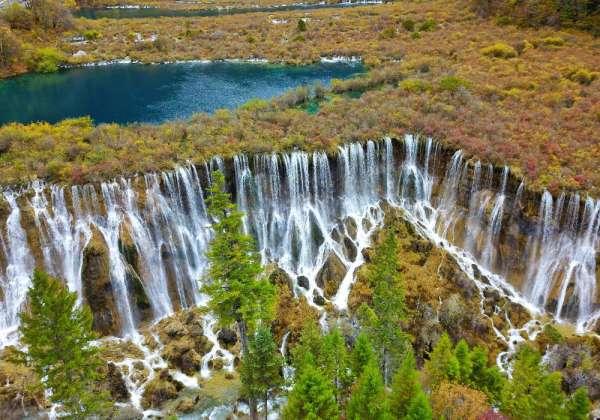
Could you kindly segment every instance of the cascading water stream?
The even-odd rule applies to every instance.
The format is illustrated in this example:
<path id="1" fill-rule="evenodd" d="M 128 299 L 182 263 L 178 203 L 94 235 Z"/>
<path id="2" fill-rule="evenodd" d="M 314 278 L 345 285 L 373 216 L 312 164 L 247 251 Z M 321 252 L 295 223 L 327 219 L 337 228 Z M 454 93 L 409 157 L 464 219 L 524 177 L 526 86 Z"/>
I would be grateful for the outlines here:
<path id="1" fill-rule="evenodd" d="M 580 331 L 591 328 L 600 315 L 596 293 L 596 265 L 600 219 L 600 202 L 574 195 L 556 199 L 544 192 L 535 229 L 524 245 L 517 241 L 513 253 L 526 256 L 507 265 L 502 245 L 511 231 L 520 231 L 522 185 L 512 191 L 507 167 L 495 181 L 493 168 L 468 160 L 460 150 L 448 159 L 445 151 L 434 141 L 405 136 L 402 152 L 392 140 L 342 145 L 335 156 L 297 151 L 281 154 L 237 155 L 231 167 L 218 157 L 197 168 L 190 164 L 170 171 L 137 178 L 76 187 L 69 190 L 36 182 L 20 195 L 6 190 L 4 197 L 9 209 L 2 235 L 2 301 L 0 323 L 3 331 L 16 330 L 19 310 L 25 298 L 31 273 L 36 263 L 65 280 L 71 289 L 82 293 L 82 267 L 86 248 L 92 239 L 103 242 L 108 251 L 110 281 L 122 335 L 134 337 L 139 323 L 155 321 L 180 308 L 203 304 L 207 299 L 199 293 L 198 282 L 203 282 L 207 266 L 205 253 L 211 236 L 210 220 L 206 213 L 205 190 L 213 169 L 221 169 L 231 181 L 238 206 L 245 213 L 244 228 L 255 237 L 264 263 L 276 263 L 289 275 L 296 295 L 305 295 L 310 304 L 322 310 L 328 300 L 339 310 L 345 310 L 357 267 L 364 263 L 363 253 L 374 231 L 383 224 L 383 200 L 404 210 L 419 232 L 454 255 L 465 272 L 475 279 L 482 272 L 493 286 L 528 308 L 549 310 L 559 319 L 574 322 Z M 134 295 L 135 280 L 139 282 L 151 308 L 151 315 L 142 313 Z M 22 213 L 32 208 L 36 227 L 27 231 L 21 226 Z M 135 262 L 122 250 L 129 242 L 135 251 Z M 331 280 L 332 267 L 344 273 Z M 510 270 L 511 280 L 501 276 Z M 37 236 L 39 245 L 30 236 Z"/>

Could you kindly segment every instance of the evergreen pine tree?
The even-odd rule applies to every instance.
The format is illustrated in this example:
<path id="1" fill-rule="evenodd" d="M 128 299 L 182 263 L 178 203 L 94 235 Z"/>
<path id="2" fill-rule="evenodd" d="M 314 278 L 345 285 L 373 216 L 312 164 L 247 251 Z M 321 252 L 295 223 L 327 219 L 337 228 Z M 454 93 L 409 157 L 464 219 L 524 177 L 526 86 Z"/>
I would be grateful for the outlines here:
<path id="1" fill-rule="evenodd" d="M 433 416 L 431 407 L 429 402 L 425 394 L 421 391 L 413 398 L 408 408 L 408 411 L 405 420 L 432 420 Z"/>
<path id="2" fill-rule="evenodd" d="M 321 361 L 327 377 L 332 379 L 336 392 L 336 400 L 339 404 L 343 401 L 346 390 L 352 382 L 352 379 L 349 370 L 349 360 L 348 351 L 346 347 L 345 340 L 339 329 L 335 328 L 324 337 Z"/>
<path id="3" fill-rule="evenodd" d="M 566 409 L 567 403 L 565 396 L 561 389 L 561 375 L 557 372 L 548 374 L 541 362 L 541 355 L 535 350 L 525 345 L 518 350 L 513 367 L 512 378 L 503 389 L 500 407 L 503 413 L 515 418 L 564 420 L 568 418 Z"/>
<path id="4" fill-rule="evenodd" d="M 382 376 L 376 363 L 372 362 L 365 367 L 361 376 L 356 384 L 348 403 L 347 412 L 347 419 L 352 420 L 372 419 L 377 420 L 390 418 L 390 414 L 385 392 Z"/>
<path id="5" fill-rule="evenodd" d="M 372 345 L 367 335 L 361 332 L 356 338 L 351 355 L 351 367 L 353 376 L 356 378 L 360 377 L 365 367 L 372 361 L 376 360 Z"/>
<path id="6" fill-rule="evenodd" d="M 590 401 L 588 397 L 588 390 L 584 387 L 579 387 L 575 392 L 568 401 L 567 406 L 567 413 L 568 417 L 572 420 L 586 420 L 588 419 L 591 406 Z"/>
<path id="7" fill-rule="evenodd" d="M 324 344 L 322 335 L 316 324 L 312 322 L 308 322 L 304 327 L 298 343 L 291 349 L 292 360 L 292 364 L 298 375 L 303 371 L 304 367 L 313 367 L 317 366 L 321 369 L 322 352 Z"/>
<path id="8" fill-rule="evenodd" d="M 370 337 L 374 347 L 377 351 L 385 384 L 389 383 L 390 378 L 402 356 L 407 342 L 406 337 L 401 328 L 407 312 L 404 297 L 404 287 L 400 274 L 400 265 L 398 259 L 398 244 L 394 232 L 389 230 L 383 241 L 376 249 L 369 270 L 369 282 L 374 289 L 372 299 L 372 307 L 362 306 L 359 310 L 359 317 L 365 330 Z"/>
<path id="9" fill-rule="evenodd" d="M 506 379 L 496 366 L 488 366 L 488 357 L 487 352 L 484 348 L 477 346 L 470 352 L 471 367 L 472 367 L 469 381 L 472 387 L 485 393 L 493 404 L 499 403 L 501 396 L 502 390 L 505 384 Z"/>
<path id="10" fill-rule="evenodd" d="M 282 416 L 285 420 L 307 419 L 311 420 L 324 419 L 333 419 L 338 418 L 338 406 L 335 400 L 335 392 L 332 384 L 322 373 L 313 366 L 309 364 L 304 366 L 302 372 L 299 376 L 292 390 L 288 396 L 288 400 L 286 405 L 283 409 Z"/>
<path id="11" fill-rule="evenodd" d="M 467 343 L 463 338 L 457 344 L 454 350 L 454 354 L 458 362 L 459 368 L 459 373 L 458 378 L 460 382 L 467 385 L 469 385 L 473 367 L 469 347 Z"/>
<path id="12" fill-rule="evenodd" d="M 78 306 L 76 293 L 69 292 L 60 281 L 36 269 L 33 276 L 32 285 L 28 293 L 29 309 L 21 314 L 21 341 L 27 348 L 27 353 L 21 353 L 24 362 L 33 368 L 42 381 L 43 386 L 51 392 L 50 401 L 61 404 L 72 418 L 83 418 L 103 411 L 106 407 L 108 396 L 97 389 L 98 382 L 102 379 L 99 372 L 102 363 L 98 355 L 98 348 L 90 343 L 97 338 L 92 329 L 92 314 L 87 306 Z"/>
<path id="13" fill-rule="evenodd" d="M 396 372 L 393 378 L 390 399 L 390 405 L 391 411 L 395 418 L 402 419 L 407 415 L 411 402 L 418 394 L 422 392 L 422 388 L 419 379 L 419 373 L 416 368 L 416 363 L 413 352 L 411 348 L 406 354 L 399 368 Z"/>
<path id="14" fill-rule="evenodd" d="M 452 343 L 448 335 L 444 333 L 439 340 L 430 355 L 430 359 L 426 362 L 425 367 L 431 388 L 436 388 L 442 381 L 446 380 L 450 381 L 455 380 L 459 377 L 460 367 L 458 361 L 453 352 Z"/>
<path id="15" fill-rule="evenodd" d="M 267 320 L 272 317 L 275 301 L 275 287 L 260 275 L 263 271 L 260 262 L 260 258 L 252 238 L 243 232 L 242 214 L 231 201 L 230 195 L 224 191 L 224 178 L 221 172 L 215 171 L 213 175 L 213 181 L 207 198 L 208 213 L 213 219 L 214 236 L 207 252 L 207 257 L 210 263 L 207 280 L 201 290 L 211 298 L 208 305 L 210 310 L 214 312 L 222 325 L 228 325 L 235 322 L 239 331 L 243 357 L 248 353 L 248 329 L 253 330 L 260 320 Z M 252 419 L 257 419 L 255 399 L 250 398 L 250 403 Z"/>
<path id="16" fill-rule="evenodd" d="M 240 371 L 240 377 L 242 384 L 242 391 L 245 396 L 257 400 L 262 397 L 265 407 L 265 418 L 267 418 L 268 410 L 268 398 L 269 392 L 277 389 L 283 383 L 283 379 L 281 375 L 281 369 L 283 365 L 283 361 L 276 344 L 269 329 L 264 326 L 259 326 L 249 341 L 248 352 L 242 360 Z"/>

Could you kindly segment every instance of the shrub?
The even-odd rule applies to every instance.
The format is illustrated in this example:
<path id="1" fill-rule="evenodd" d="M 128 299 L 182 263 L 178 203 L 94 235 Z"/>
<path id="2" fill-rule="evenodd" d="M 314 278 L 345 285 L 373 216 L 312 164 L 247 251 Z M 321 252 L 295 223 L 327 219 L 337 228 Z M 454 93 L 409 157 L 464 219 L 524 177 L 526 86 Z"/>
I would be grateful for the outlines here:
<path id="1" fill-rule="evenodd" d="M 577 68 L 579 69 L 574 69 L 568 72 L 566 76 L 569 80 L 579 83 L 583 85 L 589 85 L 598 78 L 599 74 L 598 72 L 593 72 L 583 68 Z"/>
<path id="2" fill-rule="evenodd" d="M 415 23 L 414 21 L 410 19 L 407 19 L 402 22 L 402 24 L 403 28 L 408 31 L 410 32 L 414 31 L 415 27 Z"/>
<path id="3" fill-rule="evenodd" d="M 427 32 L 432 31 L 436 29 L 437 25 L 436 21 L 433 19 L 426 19 L 426 20 L 422 22 L 419 26 L 418 30 L 421 31 Z"/>
<path id="4" fill-rule="evenodd" d="M 469 89 L 469 82 L 465 80 L 455 76 L 446 76 L 440 80 L 440 89 L 444 91 L 448 91 L 449 92 L 454 93 L 462 89 Z"/>
<path id="5" fill-rule="evenodd" d="M 55 0 L 30 0 L 29 5 L 34 21 L 44 29 L 51 29 L 61 31 L 69 29 L 73 27 L 73 21 L 72 16 L 69 10 L 61 1 Z"/>
<path id="6" fill-rule="evenodd" d="M 396 33 L 396 31 L 394 27 L 388 27 L 381 32 L 380 37 L 380 38 L 385 39 L 389 39 L 394 37 Z"/>
<path id="7" fill-rule="evenodd" d="M 432 392 L 431 399 L 431 403 L 433 411 L 439 418 L 456 419 L 478 419 L 490 408 L 485 394 L 481 392 L 462 385 L 444 382 Z"/>
<path id="8" fill-rule="evenodd" d="M 10 29 L 4 27 L 0 27 L 0 67 L 6 67 L 13 63 L 21 54 L 21 45 Z"/>
<path id="9" fill-rule="evenodd" d="M 422 80 L 418 79 L 407 79 L 400 82 L 399 85 L 400 88 L 409 92 L 415 93 L 419 93 L 424 92 L 430 89 L 430 85 L 426 82 Z"/>
<path id="10" fill-rule="evenodd" d="M 304 19 L 300 19 L 298 20 L 297 29 L 298 31 L 303 32 L 307 30 L 307 26 L 305 21 Z"/>
<path id="11" fill-rule="evenodd" d="M 500 42 L 482 49 L 481 52 L 485 55 L 491 57 L 500 58 L 504 58 L 506 59 L 516 57 L 517 53 L 514 48 L 509 45 L 505 43 Z"/>
<path id="12" fill-rule="evenodd" d="M 42 73 L 52 73 L 58 71 L 59 66 L 64 60 L 63 53 L 55 48 L 51 47 L 44 47 L 46 48 L 41 48 L 35 51 L 32 62 L 30 63 L 30 67 L 37 72 Z"/>
<path id="13" fill-rule="evenodd" d="M 31 29 L 33 25 L 33 16 L 30 10 L 29 10 L 18 3 L 13 3 L 6 7 L 1 16 L 9 25 L 12 29 L 16 29 L 27 30 Z"/>
<path id="14" fill-rule="evenodd" d="M 556 36 L 552 37 L 547 37 L 540 40 L 540 42 L 546 45 L 553 46 L 561 46 L 565 44 L 565 40 L 563 38 Z"/>
<path id="15" fill-rule="evenodd" d="M 86 40 L 95 40 L 99 39 L 101 34 L 100 33 L 98 30 L 90 29 L 85 31 L 84 31 L 83 35 Z"/>

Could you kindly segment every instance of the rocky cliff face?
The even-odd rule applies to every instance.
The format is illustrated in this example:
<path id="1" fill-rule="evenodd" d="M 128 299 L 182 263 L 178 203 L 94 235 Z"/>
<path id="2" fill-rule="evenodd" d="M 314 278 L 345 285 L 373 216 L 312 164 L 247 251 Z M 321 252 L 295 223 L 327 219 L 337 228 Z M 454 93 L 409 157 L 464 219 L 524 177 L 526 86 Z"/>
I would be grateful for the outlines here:
<path id="1" fill-rule="evenodd" d="M 211 170 L 219 168 L 227 174 L 228 187 L 241 210 L 246 213 L 246 229 L 255 236 L 265 263 L 277 264 L 288 279 L 292 296 L 303 297 L 316 311 L 332 305 L 342 311 L 349 305 L 348 294 L 354 287 L 351 273 L 362 264 L 371 235 L 383 223 L 382 201 L 404 210 L 416 232 L 458 259 L 459 268 L 470 276 L 492 282 L 500 294 L 529 306 L 541 308 L 584 329 L 594 329 L 594 313 L 600 315 L 597 283 L 600 269 L 596 264 L 600 203 L 577 195 L 554 196 L 530 191 L 505 168 L 495 168 L 428 140 L 409 137 L 401 140 L 348 145 L 335 154 L 293 152 L 285 155 L 239 156 L 231 160 L 214 159 L 202 167 L 184 167 L 168 172 L 93 186 L 66 188 L 38 184 L 27 191 L 6 193 L 1 210 L 3 223 L 20 223 L 23 233 L 13 225 L 1 234 L 4 247 L 0 255 L 3 294 L 23 303 L 27 271 L 37 265 L 64 279 L 90 305 L 94 313 L 94 328 L 104 335 L 132 334 L 132 330 L 199 303 L 198 281 L 202 279 L 206 264 L 204 253 L 210 238 L 210 220 L 206 217 L 204 197 Z M 4 329 L 14 328 L 15 316 L 4 316 Z M 23 283 L 6 281 L 15 271 L 23 274 Z M 424 258 L 432 251 L 416 244 L 416 252 Z M 20 259 L 5 249 L 25 248 Z"/>

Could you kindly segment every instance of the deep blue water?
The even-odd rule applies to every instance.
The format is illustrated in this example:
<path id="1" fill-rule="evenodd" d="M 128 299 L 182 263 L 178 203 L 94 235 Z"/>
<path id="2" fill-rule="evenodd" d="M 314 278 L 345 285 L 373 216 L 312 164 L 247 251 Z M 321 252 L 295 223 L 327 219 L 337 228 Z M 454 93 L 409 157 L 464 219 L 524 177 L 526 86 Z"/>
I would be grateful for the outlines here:
<path id="1" fill-rule="evenodd" d="M 323 63 L 306 66 L 291 66 L 251 63 L 214 62 L 210 63 L 193 63 L 146 65 L 140 64 L 121 64 L 65 70 L 55 74 L 30 74 L 0 81 L 0 123 L 41 121 L 56 122 L 66 118 L 89 115 L 97 123 L 115 122 L 119 123 L 138 122 L 158 123 L 166 120 L 186 118 L 197 112 L 212 112 L 221 108 L 235 108 L 253 98 L 272 98 L 291 88 L 317 82 L 328 84 L 332 78 L 346 78 L 363 70 L 361 64 L 337 63 Z"/>

